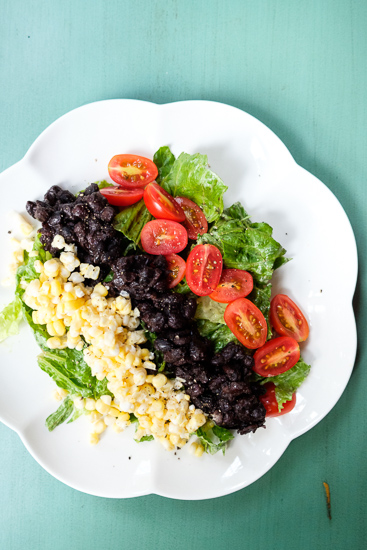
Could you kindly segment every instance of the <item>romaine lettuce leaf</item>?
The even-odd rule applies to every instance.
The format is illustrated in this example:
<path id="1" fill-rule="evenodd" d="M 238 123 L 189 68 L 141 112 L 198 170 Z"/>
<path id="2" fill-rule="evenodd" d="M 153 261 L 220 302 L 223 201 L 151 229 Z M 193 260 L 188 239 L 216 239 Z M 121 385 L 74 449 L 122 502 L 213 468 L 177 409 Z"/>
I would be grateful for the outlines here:
<path id="1" fill-rule="evenodd" d="M 140 246 L 140 238 L 141 232 L 145 224 L 153 219 L 153 217 L 149 212 L 146 207 L 143 199 L 136 203 L 128 207 L 127 207 L 114 217 L 114 228 L 124 234 L 128 239 L 134 243 L 134 247 L 136 250 L 137 245 Z"/>
<path id="2" fill-rule="evenodd" d="M 0 343 L 10 336 L 19 333 L 19 325 L 22 319 L 22 304 L 20 299 L 17 295 L 14 300 L 3 309 L 0 313 Z"/>
<path id="3" fill-rule="evenodd" d="M 185 196 L 192 200 L 202 208 L 209 223 L 218 219 L 223 210 L 223 195 L 227 188 L 221 179 L 213 172 L 209 169 L 207 156 L 199 154 L 191 155 L 183 153 L 175 160 L 173 155 L 168 147 L 161 147 L 154 156 L 154 160 L 159 170 L 159 182 L 161 186 L 173 196 Z"/>
<path id="4" fill-rule="evenodd" d="M 74 408 L 74 404 L 71 398 L 67 396 L 57 410 L 46 418 L 46 426 L 50 432 L 52 431 L 58 426 L 64 422 L 70 417 L 73 412 Z"/>
<path id="5" fill-rule="evenodd" d="M 302 358 L 295 364 L 296 365 L 282 374 L 276 376 L 264 378 L 261 382 L 262 385 L 272 381 L 276 385 L 275 394 L 278 404 L 279 411 L 281 411 L 285 402 L 291 400 L 293 394 L 301 385 L 307 377 L 311 369 L 310 365 L 306 364 Z"/>
<path id="6" fill-rule="evenodd" d="M 227 325 L 219 323 L 214 323 L 208 320 L 198 319 L 196 322 L 199 332 L 202 336 L 207 338 L 213 342 L 214 346 L 214 351 L 218 352 L 224 348 L 227 344 L 233 341 L 238 342 L 235 336 L 230 330 Z"/>
<path id="7" fill-rule="evenodd" d="M 175 157 L 168 146 L 163 146 L 154 154 L 153 161 L 158 169 L 158 176 L 156 179 L 157 183 L 159 183 L 168 175 L 172 168 L 175 161 Z"/>
<path id="8" fill-rule="evenodd" d="M 195 432 L 200 441 L 204 448 L 205 452 L 210 454 L 214 454 L 220 450 L 222 450 L 224 456 L 228 441 L 234 438 L 233 433 L 229 430 L 215 425 L 212 421 L 208 421 L 205 425 L 201 427 Z"/>
<path id="9" fill-rule="evenodd" d="M 284 257 L 285 250 L 272 236 L 272 229 L 267 223 L 251 223 L 249 217 L 239 202 L 224 210 L 220 219 L 210 228 L 209 233 L 199 236 L 198 243 L 208 243 L 217 246 L 221 251 L 225 267 L 243 269 L 251 272 L 256 282 L 260 284 L 267 284 L 271 279 L 274 269 L 289 260 Z"/>
<path id="10" fill-rule="evenodd" d="M 224 317 L 224 313 L 226 308 L 228 304 L 224 304 L 217 302 L 213 300 L 208 296 L 202 296 L 197 299 L 197 307 L 195 315 L 195 319 L 206 319 L 214 323 L 225 324 Z"/>

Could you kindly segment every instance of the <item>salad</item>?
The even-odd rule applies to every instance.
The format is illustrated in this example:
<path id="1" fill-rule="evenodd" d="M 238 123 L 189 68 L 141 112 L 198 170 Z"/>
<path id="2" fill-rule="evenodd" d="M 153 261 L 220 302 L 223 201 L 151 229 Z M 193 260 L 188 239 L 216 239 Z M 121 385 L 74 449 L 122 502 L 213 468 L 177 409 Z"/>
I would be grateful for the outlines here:
<path id="1" fill-rule="evenodd" d="M 55 398 L 63 402 L 46 420 L 48 430 L 86 415 L 91 423 L 90 443 L 96 444 L 107 427 L 118 433 L 135 424 L 134 438 L 138 443 L 153 440 L 160 442 L 168 450 L 177 450 L 191 441 L 190 450 L 197 456 L 224 450 L 236 431 L 243 436 L 265 426 L 266 417 L 282 415 L 294 409 L 297 391 L 311 369 L 301 358 L 300 345 L 307 339 L 309 331 L 307 320 L 295 302 L 283 293 L 271 298 L 272 272 L 287 262 L 284 248 L 272 237 L 272 228 L 266 223 L 253 223 L 240 202 L 224 209 L 223 196 L 228 187 L 210 170 L 206 155 L 182 153 L 177 159 L 166 145 L 155 153 L 153 161 L 137 155 L 115 155 L 107 169 L 113 184 L 106 181 L 91 184 L 77 195 L 53 185 L 41 200 L 27 201 L 27 213 L 42 225 L 37 231 L 23 219 L 23 233 L 28 236 L 16 245 L 15 300 L 0 313 L 0 341 L 17 332 L 22 318 L 29 324 L 41 349 L 37 364 L 56 382 Z"/>

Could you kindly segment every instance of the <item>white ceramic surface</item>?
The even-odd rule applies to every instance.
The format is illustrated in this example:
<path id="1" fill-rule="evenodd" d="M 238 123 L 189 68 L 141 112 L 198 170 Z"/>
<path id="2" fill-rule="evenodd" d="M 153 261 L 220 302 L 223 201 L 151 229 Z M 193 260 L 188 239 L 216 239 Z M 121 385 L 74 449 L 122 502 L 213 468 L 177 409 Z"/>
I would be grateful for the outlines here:
<path id="1" fill-rule="evenodd" d="M 284 417 L 268 419 L 266 428 L 248 436 L 236 436 L 225 455 L 205 456 L 200 459 L 192 457 L 185 448 L 175 454 L 164 451 L 158 443 L 135 444 L 131 428 L 123 434 L 105 433 L 97 447 L 91 447 L 88 442 L 89 423 L 84 417 L 72 424 L 61 426 L 50 434 L 45 427 L 45 419 L 58 405 L 50 396 L 55 384 L 36 365 L 38 350 L 30 330 L 25 325 L 19 334 L 0 345 L 0 419 L 18 433 L 30 453 L 49 473 L 70 486 L 90 494 L 114 498 L 130 497 L 153 493 L 173 498 L 194 500 L 216 497 L 234 492 L 254 482 L 274 465 L 292 440 L 313 427 L 332 409 L 346 386 L 353 367 L 356 349 L 356 331 L 352 303 L 357 273 L 357 257 L 354 235 L 346 215 L 336 198 L 320 181 L 296 164 L 286 147 L 268 128 L 251 116 L 235 108 L 214 102 L 192 101 L 161 105 L 132 100 L 111 100 L 86 105 L 58 119 L 39 136 L 22 160 L 1 174 L 0 239 L 3 255 L 8 253 L 9 209 L 24 212 L 25 200 L 39 198 L 52 184 L 59 184 L 72 190 L 82 189 L 89 182 L 107 178 L 107 162 L 117 153 L 138 153 L 150 158 L 161 145 L 169 145 L 175 154 L 200 152 L 208 155 L 212 169 L 220 175 L 229 188 L 225 196 L 226 206 L 240 199 L 255 221 L 266 221 L 274 227 L 274 235 L 294 259 L 275 273 L 274 291 L 288 294 L 297 301 L 310 321 L 310 337 L 302 347 L 302 355 L 312 366 L 311 374 L 298 392 L 296 409 Z M 0 307 L 12 300 L 12 289 L 0 289 Z M 0 264 L 0 280 L 7 275 L 6 261 Z M 343 324 L 337 323 L 342 314 Z"/>

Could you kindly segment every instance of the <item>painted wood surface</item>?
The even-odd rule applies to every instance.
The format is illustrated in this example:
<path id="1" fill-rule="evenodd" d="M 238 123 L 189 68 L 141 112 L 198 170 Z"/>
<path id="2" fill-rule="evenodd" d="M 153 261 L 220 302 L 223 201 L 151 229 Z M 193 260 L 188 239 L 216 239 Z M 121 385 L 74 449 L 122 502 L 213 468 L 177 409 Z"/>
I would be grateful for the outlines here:
<path id="1" fill-rule="evenodd" d="M 31 458 L 15 433 L 0 424 L 0 549 L 86 549 L 224 549 L 364 549 L 366 530 L 366 501 L 367 357 L 364 329 L 367 323 L 366 271 L 367 77 L 367 3 L 363 0 L 210 0 L 122 1 L 44 0 L 0 0 L 0 171 L 19 160 L 39 133 L 60 115 L 87 102 L 109 98 L 137 98 L 161 103 L 186 99 L 210 99 L 235 105 L 260 119 L 281 137 L 299 164 L 320 178 L 337 196 L 349 216 L 356 234 L 360 263 L 360 273 L 355 301 L 360 343 L 356 366 L 348 387 L 336 407 L 318 426 L 292 443 L 276 466 L 255 484 L 235 494 L 215 500 L 200 502 L 176 502 L 153 496 L 130 500 L 111 501 L 80 494 L 52 478 Z M 328 520 L 324 482 L 330 485 L 332 519 Z"/>

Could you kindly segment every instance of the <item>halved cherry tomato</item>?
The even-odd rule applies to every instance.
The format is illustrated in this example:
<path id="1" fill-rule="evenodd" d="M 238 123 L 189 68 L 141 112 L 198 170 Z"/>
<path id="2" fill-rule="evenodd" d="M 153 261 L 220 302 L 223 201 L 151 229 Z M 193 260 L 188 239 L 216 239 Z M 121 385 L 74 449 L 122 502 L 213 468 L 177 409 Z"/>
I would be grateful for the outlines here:
<path id="1" fill-rule="evenodd" d="M 306 340 L 309 334 L 309 327 L 306 319 L 304 315 L 297 305 L 287 296 L 282 294 L 278 294 L 273 298 L 271 302 L 269 319 L 271 324 L 278 334 L 294 338 L 298 343 Z"/>
<path id="2" fill-rule="evenodd" d="M 203 296 L 211 294 L 218 284 L 221 276 L 223 263 L 222 256 L 218 248 L 213 245 L 206 244 L 195 246 L 188 256 L 187 260 L 186 275 L 187 283 L 190 288 L 196 295 Z"/>
<path id="3" fill-rule="evenodd" d="M 179 255 L 175 254 L 170 254 L 166 256 L 167 264 L 167 268 L 169 272 L 169 280 L 170 282 L 168 286 L 170 288 L 174 288 L 183 278 L 185 274 L 186 270 L 186 262 Z"/>
<path id="4" fill-rule="evenodd" d="M 278 404 L 275 393 L 275 385 L 270 382 L 266 384 L 265 383 L 266 393 L 258 398 L 264 406 L 266 410 L 266 417 L 274 417 L 283 415 L 291 411 L 295 407 L 296 401 L 296 393 L 293 393 L 292 400 L 288 401 L 283 404 L 283 408 L 279 411 Z"/>
<path id="5" fill-rule="evenodd" d="M 244 270 L 236 269 L 223 269 L 219 284 L 215 290 L 210 296 L 211 299 L 217 302 L 224 303 L 229 303 L 239 298 L 247 296 L 253 290 L 253 279 L 250 273 Z"/>
<path id="6" fill-rule="evenodd" d="M 239 298 L 228 305 L 224 313 L 224 319 L 227 325 L 239 341 L 248 349 L 255 349 L 260 347 L 266 342 L 267 334 L 267 323 L 261 311 L 249 300 L 245 298 Z"/>
<path id="7" fill-rule="evenodd" d="M 174 198 L 155 182 L 148 184 L 144 191 L 144 201 L 148 210 L 155 218 L 171 220 L 178 222 L 183 222 L 185 219 L 185 214 L 180 205 L 176 202 Z"/>
<path id="8" fill-rule="evenodd" d="M 147 223 L 146 223 L 141 232 L 141 243 L 143 248 L 147 253 L 155 255 L 167 255 L 180 252 L 187 246 L 188 240 L 186 229 L 179 223 L 169 220 L 153 220 Z"/>
<path id="9" fill-rule="evenodd" d="M 114 187 L 107 187 L 100 190 L 101 194 L 107 199 L 110 204 L 118 206 L 126 206 L 131 205 L 137 202 L 142 199 L 143 195 L 143 189 L 135 188 L 137 189 L 124 189 L 115 185 Z"/>
<path id="10" fill-rule="evenodd" d="M 124 154 L 120 155 L 115 155 L 110 161 L 108 165 L 108 171 L 111 179 L 119 185 L 125 188 L 141 188 L 145 186 L 156 178 L 158 174 L 158 170 L 155 164 L 150 159 L 137 155 Z"/>
<path id="11" fill-rule="evenodd" d="M 298 344 L 295 339 L 288 337 L 279 337 L 270 340 L 255 352 L 254 357 L 255 364 L 253 368 L 254 371 L 261 376 L 265 377 L 279 375 L 291 369 L 298 361 L 300 357 L 300 349 Z"/>
<path id="12" fill-rule="evenodd" d="M 189 239 L 197 240 L 199 234 L 201 235 L 208 232 L 208 224 L 204 213 L 201 209 L 196 203 L 185 197 L 176 197 L 175 200 L 181 207 L 185 214 L 186 220 L 182 223 L 187 230 Z"/>

